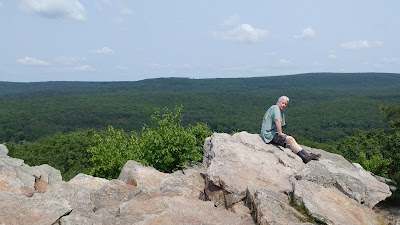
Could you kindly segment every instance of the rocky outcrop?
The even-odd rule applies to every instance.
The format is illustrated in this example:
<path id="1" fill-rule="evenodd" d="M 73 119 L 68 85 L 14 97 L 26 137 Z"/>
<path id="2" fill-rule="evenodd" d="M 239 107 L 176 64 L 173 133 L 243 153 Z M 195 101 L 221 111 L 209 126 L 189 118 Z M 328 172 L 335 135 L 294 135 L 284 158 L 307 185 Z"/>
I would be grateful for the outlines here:
<path id="1" fill-rule="evenodd" d="M 391 195 L 388 185 L 379 181 L 372 175 L 361 167 L 350 163 L 340 156 L 316 149 L 305 149 L 322 154 L 321 160 L 304 164 L 299 157 L 289 150 L 263 143 L 259 135 L 242 132 L 232 135 L 215 133 L 205 141 L 203 164 L 194 164 L 171 174 L 166 174 L 133 161 L 127 161 L 118 179 L 108 180 L 83 174 L 79 174 L 68 182 L 62 181 L 59 171 L 47 165 L 32 167 L 24 164 L 23 160 L 8 157 L 6 147 L 1 145 L 0 164 L 0 224 L 56 224 L 61 225 L 84 224 L 135 224 L 139 225 L 156 224 L 236 224 L 240 225 L 253 224 L 388 224 L 370 208 Z"/>
<path id="2" fill-rule="evenodd" d="M 371 208 L 391 195 L 388 185 L 379 181 L 372 175 L 359 166 L 355 166 L 346 160 L 342 156 L 315 149 L 304 147 L 305 150 L 322 154 L 321 159 L 304 164 L 298 156 L 294 154 L 288 149 L 278 147 L 274 145 L 264 144 L 258 135 L 241 132 L 231 136 L 227 134 L 215 134 L 206 140 L 204 151 L 206 170 L 206 197 L 216 205 L 234 210 L 234 206 L 245 199 L 252 209 L 258 224 L 279 224 L 300 223 L 303 219 L 291 205 L 298 205 L 304 207 L 308 214 L 317 221 L 328 224 L 382 224 L 382 219 L 373 212 Z"/>

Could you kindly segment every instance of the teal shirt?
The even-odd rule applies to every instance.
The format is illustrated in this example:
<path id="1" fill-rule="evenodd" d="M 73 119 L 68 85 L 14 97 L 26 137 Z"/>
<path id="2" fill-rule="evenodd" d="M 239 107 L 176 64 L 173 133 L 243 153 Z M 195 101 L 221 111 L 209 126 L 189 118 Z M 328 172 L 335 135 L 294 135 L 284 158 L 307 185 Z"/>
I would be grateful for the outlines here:
<path id="1" fill-rule="evenodd" d="M 282 120 L 282 127 L 286 125 L 284 113 L 279 109 L 278 105 L 272 105 L 266 112 L 263 118 L 260 134 L 263 139 L 265 143 L 270 143 L 274 136 L 277 132 L 277 128 L 275 123 L 275 119 L 281 118 Z"/>

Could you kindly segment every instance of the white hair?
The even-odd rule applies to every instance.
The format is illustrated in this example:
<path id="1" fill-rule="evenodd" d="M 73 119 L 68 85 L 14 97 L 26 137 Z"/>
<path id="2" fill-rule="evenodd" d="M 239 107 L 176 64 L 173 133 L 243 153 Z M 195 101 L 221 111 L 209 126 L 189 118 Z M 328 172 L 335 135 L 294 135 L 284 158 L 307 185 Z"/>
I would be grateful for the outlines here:
<path id="1" fill-rule="evenodd" d="M 278 103 L 284 100 L 288 101 L 289 103 L 289 98 L 286 96 L 283 96 L 279 97 L 279 98 L 277 102 Z"/>

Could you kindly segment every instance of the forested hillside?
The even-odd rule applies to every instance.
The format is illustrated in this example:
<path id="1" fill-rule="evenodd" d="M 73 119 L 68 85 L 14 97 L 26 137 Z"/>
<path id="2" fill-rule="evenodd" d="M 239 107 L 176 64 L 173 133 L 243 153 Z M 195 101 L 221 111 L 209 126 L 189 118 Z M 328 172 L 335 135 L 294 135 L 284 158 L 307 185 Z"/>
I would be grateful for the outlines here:
<path id="1" fill-rule="evenodd" d="M 176 105 L 183 105 L 184 124 L 199 122 L 207 123 L 214 132 L 232 132 L 244 130 L 254 133 L 258 133 L 262 117 L 266 108 L 275 103 L 278 96 L 285 95 L 290 96 L 290 103 L 287 112 L 288 127 L 286 132 L 315 142 L 330 143 L 352 134 L 359 129 L 363 130 L 386 127 L 378 105 L 400 105 L 400 74 L 361 73 L 353 74 L 316 73 L 309 74 L 250 78 L 222 79 L 203 79 L 169 78 L 151 79 L 134 82 L 54 82 L 20 83 L 0 82 L 0 141 L 7 142 L 31 141 L 60 132 L 67 132 L 82 128 L 105 129 L 109 125 L 129 131 L 141 129 L 144 124 L 150 123 L 150 116 L 156 107 L 167 107 L 172 108 Z"/>

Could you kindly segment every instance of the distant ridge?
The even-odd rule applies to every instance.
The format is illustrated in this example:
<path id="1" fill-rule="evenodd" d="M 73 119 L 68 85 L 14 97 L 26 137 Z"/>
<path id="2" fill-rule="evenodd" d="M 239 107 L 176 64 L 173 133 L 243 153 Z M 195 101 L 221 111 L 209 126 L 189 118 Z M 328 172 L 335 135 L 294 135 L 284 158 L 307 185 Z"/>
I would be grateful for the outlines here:
<path id="1" fill-rule="evenodd" d="M 95 81 L 91 82 L 83 81 L 58 81 L 36 82 L 0 82 L 0 96 L 15 95 L 30 93 L 53 92 L 57 94 L 103 93 L 125 91 L 132 91 L 136 92 L 149 91 L 177 91 L 181 90 L 192 91 L 260 91 L 281 89 L 288 88 L 303 88 L 307 87 L 320 88 L 331 88 L 348 89 L 355 85 L 359 87 L 375 87 L 383 85 L 387 88 L 394 87 L 398 87 L 400 82 L 400 73 L 324 73 L 320 73 L 309 73 L 289 75 L 255 77 L 233 78 L 209 78 L 199 79 L 172 77 L 164 78 L 155 78 L 136 81 L 121 81 L 99 82 Z"/>

